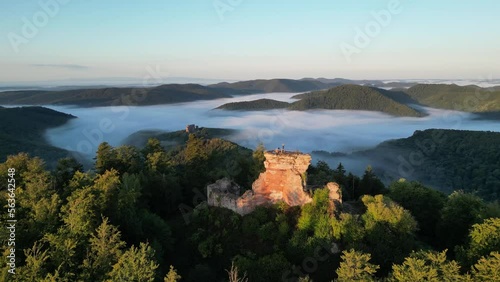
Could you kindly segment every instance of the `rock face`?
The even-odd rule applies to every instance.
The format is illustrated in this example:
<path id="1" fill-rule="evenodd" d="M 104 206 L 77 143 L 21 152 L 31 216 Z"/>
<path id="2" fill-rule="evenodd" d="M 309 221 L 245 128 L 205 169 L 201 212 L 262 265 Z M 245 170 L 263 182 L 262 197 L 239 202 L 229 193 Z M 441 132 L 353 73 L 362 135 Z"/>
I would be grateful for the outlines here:
<path id="1" fill-rule="evenodd" d="M 259 178 L 253 183 L 252 188 L 255 194 L 263 196 L 273 203 L 280 201 L 284 201 L 291 206 L 302 205 L 311 201 L 312 199 L 304 190 L 306 183 L 306 171 L 311 161 L 311 156 L 307 154 L 283 152 L 266 152 L 264 164 L 266 171 L 260 174 Z"/>
<path id="2" fill-rule="evenodd" d="M 252 185 L 252 190 L 248 190 L 240 198 L 241 189 L 237 184 L 226 178 L 217 181 L 213 184 L 207 186 L 208 205 L 228 208 L 242 215 L 252 212 L 256 206 L 276 203 L 282 201 L 291 206 L 303 205 L 312 201 L 311 196 L 303 190 L 306 185 L 306 171 L 311 161 L 311 156 L 307 154 L 281 151 L 274 151 L 264 153 L 266 159 L 264 165 L 266 169 Z M 334 210 L 336 202 L 341 202 L 340 187 L 335 183 L 328 183 L 327 187 L 330 191 L 329 195 L 332 202 L 332 207 Z"/>
<path id="3" fill-rule="evenodd" d="M 331 182 L 327 183 L 326 187 L 329 191 L 330 207 L 330 211 L 335 211 L 338 207 L 338 206 L 342 204 L 342 199 L 340 186 L 336 183 L 334 182 Z"/>

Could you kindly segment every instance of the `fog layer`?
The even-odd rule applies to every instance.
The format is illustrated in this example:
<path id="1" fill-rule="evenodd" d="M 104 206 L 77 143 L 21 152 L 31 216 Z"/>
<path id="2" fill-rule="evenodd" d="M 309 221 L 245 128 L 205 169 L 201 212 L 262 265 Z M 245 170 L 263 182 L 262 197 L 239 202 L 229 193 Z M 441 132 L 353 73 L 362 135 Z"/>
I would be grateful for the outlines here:
<path id="1" fill-rule="evenodd" d="M 266 98 L 289 102 L 295 100 L 290 98 L 298 93 L 270 93 L 207 101 L 200 101 L 178 104 L 141 107 L 125 106 L 115 107 L 82 108 L 63 106 L 48 106 L 49 108 L 74 115 L 78 117 L 64 125 L 47 131 L 46 136 L 49 142 L 55 146 L 80 153 L 90 158 L 94 157 L 98 145 L 104 141 L 118 147 L 130 134 L 142 130 L 153 130 L 174 131 L 184 129 L 187 124 L 194 124 L 203 127 L 238 129 L 239 133 L 227 138 L 241 145 L 253 149 L 261 142 L 270 150 L 285 144 L 286 149 L 307 152 L 318 150 L 333 152 L 350 152 L 370 148 L 388 139 L 403 138 L 410 136 L 416 130 L 422 130 L 430 128 L 500 131 L 500 123 L 493 121 L 473 120 L 474 114 L 453 111 L 424 108 L 430 115 L 422 118 L 395 117 L 375 112 L 340 110 L 293 111 L 281 110 L 238 112 L 234 111 L 212 110 L 220 105 L 230 102 L 254 100 Z M 359 172 L 361 163 L 347 168 Z"/>

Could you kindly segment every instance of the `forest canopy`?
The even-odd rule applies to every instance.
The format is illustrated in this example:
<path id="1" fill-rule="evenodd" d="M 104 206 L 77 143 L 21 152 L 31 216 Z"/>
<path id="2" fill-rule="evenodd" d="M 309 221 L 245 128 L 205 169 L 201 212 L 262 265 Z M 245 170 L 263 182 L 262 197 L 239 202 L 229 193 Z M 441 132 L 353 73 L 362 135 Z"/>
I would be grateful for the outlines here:
<path id="1" fill-rule="evenodd" d="M 259 207 L 252 213 L 242 216 L 224 208 L 208 207 L 205 203 L 205 185 L 223 177 L 229 177 L 248 190 L 263 168 L 263 146 L 252 152 L 228 141 L 191 134 L 183 145 L 166 150 L 157 139 L 150 139 L 144 147 L 99 145 L 94 168 L 86 172 L 75 159 L 61 159 L 54 169 L 48 171 L 42 160 L 22 153 L 10 156 L 0 166 L 2 172 L 15 167 L 16 195 L 16 276 L 10 276 L 7 265 L 2 268 L 2 279 L 12 281 L 225 281 L 247 281 L 320 281 L 352 281 L 358 279 L 365 281 L 387 278 L 397 281 L 428 279 L 453 281 L 471 279 L 482 281 L 496 279 L 500 266 L 500 255 L 498 251 L 500 206 L 495 202 L 487 202 L 472 193 L 458 191 L 447 195 L 418 183 L 401 179 L 386 187 L 369 166 L 361 177 L 346 172 L 341 163 L 335 170 L 322 162 L 309 166 L 308 182 L 318 187 L 312 191 L 313 202 L 300 207 L 290 207 L 283 203 Z M 341 185 L 343 204 L 334 210 L 329 209 L 328 190 L 322 187 L 331 180 Z M 2 229 L 2 252 L 7 253 L 7 229 Z M 0 201 L 4 208 L 8 205 L 6 189 L 2 189 Z M 5 172 L 0 176 L 2 185 L 6 185 L 8 176 Z"/>

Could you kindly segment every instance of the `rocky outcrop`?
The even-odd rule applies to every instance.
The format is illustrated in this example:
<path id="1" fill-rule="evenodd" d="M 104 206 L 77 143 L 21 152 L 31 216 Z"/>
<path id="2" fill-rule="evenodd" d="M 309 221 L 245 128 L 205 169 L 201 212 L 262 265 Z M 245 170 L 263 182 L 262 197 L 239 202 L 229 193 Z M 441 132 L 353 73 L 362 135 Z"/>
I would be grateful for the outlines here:
<path id="1" fill-rule="evenodd" d="M 307 154 L 286 152 L 265 152 L 265 158 L 264 165 L 266 169 L 252 185 L 252 190 L 257 194 L 268 199 L 269 202 L 275 203 L 282 200 L 291 206 L 302 205 L 311 201 L 311 197 L 304 190 L 306 183 L 306 171 L 310 164 L 311 160 L 311 156 Z"/>
<path id="2" fill-rule="evenodd" d="M 266 169 L 252 185 L 252 190 L 248 190 L 240 198 L 241 188 L 237 184 L 226 178 L 219 180 L 215 183 L 207 186 L 208 205 L 228 208 L 242 215 L 252 212 L 259 205 L 273 204 L 282 201 L 291 206 L 303 205 L 312 201 L 311 197 L 304 189 L 306 185 L 306 171 L 310 164 L 311 160 L 311 155 L 295 152 L 273 151 L 264 153 L 265 157 L 264 165 Z M 331 210 L 335 209 L 336 203 L 341 203 L 341 197 L 339 185 L 335 183 L 328 183 L 326 187 L 330 190 Z"/>
<path id="3" fill-rule="evenodd" d="M 339 208 L 339 207 L 342 203 L 342 199 L 340 186 L 336 183 L 334 182 L 331 182 L 327 183 L 326 187 L 329 191 L 330 206 L 329 208 L 332 213 Z"/>

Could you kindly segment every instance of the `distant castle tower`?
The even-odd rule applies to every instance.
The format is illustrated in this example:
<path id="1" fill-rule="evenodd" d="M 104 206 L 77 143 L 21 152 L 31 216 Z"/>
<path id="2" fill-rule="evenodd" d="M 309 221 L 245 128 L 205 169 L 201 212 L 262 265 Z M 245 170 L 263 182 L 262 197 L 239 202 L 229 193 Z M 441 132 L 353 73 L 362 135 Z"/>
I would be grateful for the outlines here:
<path id="1" fill-rule="evenodd" d="M 186 133 L 194 133 L 198 130 L 198 126 L 197 126 L 194 124 L 190 124 L 186 126 Z"/>

